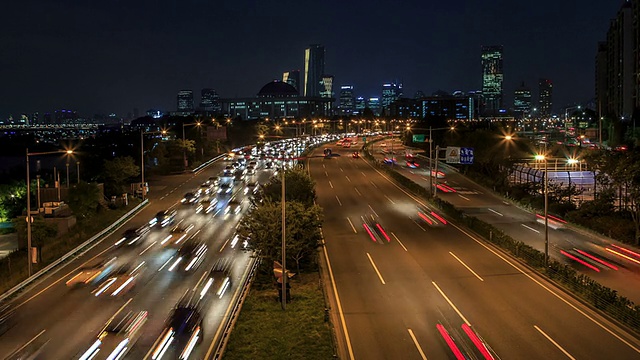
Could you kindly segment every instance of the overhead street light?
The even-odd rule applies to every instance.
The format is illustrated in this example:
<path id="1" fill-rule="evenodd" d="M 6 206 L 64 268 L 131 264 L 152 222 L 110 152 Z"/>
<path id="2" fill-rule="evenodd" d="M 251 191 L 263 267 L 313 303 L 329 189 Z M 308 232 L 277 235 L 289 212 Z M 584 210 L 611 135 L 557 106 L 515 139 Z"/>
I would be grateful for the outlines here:
<path id="1" fill-rule="evenodd" d="M 544 254 L 545 252 L 544 262 L 545 270 L 548 266 L 549 256 L 549 244 L 548 221 L 548 162 L 546 156 L 542 154 L 535 154 L 535 160 L 540 161 L 544 161 L 544 214 L 545 221 L 544 223 L 545 227 Z"/>
<path id="2" fill-rule="evenodd" d="M 146 193 L 147 189 L 145 184 L 144 163 L 144 135 L 147 134 L 153 134 L 160 133 L 164 135 L 166 135 L 167 131 L 166 130 L 156 131 L 144 132 L 142 129 L 140 134 L 141 138 L 141 175 L 142 195 L 142 199 L 144 202 L 146 195 Z"/>
<path id="3" fill-rule="evenodd" d="M 195 126 L 199 127 L 201 126 L 201 122 L 196 122 L 192 123 L 182 123 L 182 132 L 183 148 L 183 152 L 184 170 L 186 171 L 188 166 L 187 161 L 186 153 L 186 149 L 185 142 L 186 144 L 185 133 L 185 127 L 188 126 Z M 227 122 L 230 123 L 231 119 L 228 119 Z"/>
<path id="4" fill-rule="evenodd" d="M 36 156 L 65 153 L 65 154 L 69 155 L 73 154 L 73 150 L 63 150 L 44 152 L 34 152 L 30 153 L 27 147 L 26 152 L 26 173 L 27 195 L 27 214 L 26 218 L 27 224 L 27 249 L 28 271 L 28 277 L 30 277 L 32 273 L 32 240 L 31 238 L 32 234 L 31 227 L 32 219 L 31 215 L 30 176 L 30 165 L 29 156 Z"/>

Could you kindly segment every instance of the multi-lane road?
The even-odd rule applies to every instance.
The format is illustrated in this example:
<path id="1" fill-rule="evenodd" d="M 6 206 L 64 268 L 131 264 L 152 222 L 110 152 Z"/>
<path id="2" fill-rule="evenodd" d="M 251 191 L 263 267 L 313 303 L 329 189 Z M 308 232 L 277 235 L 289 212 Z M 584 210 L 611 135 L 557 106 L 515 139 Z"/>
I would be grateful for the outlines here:
<path id="1" fill-rule="evenodd" d="M 188 297 L 193 293 L 196 286 L 216 261 L 226 260 L 231 266 L 232 285 L 226 295 L 201 304 L 201 311 L 204 316 L 202 341 L 195 349 L 191 357 L 201 359 L 209 356 L 220 335 L 221 326 L 228 313 L 232 299 L 246 277 L 248 265 L 252 260 L 250 254 L 241 250 L 241 244 L 232 247 L 230 242 L 240 217 L 249 209 L 249 202 L 240 191 L 244 209 L 239 215 L 196 214 L 193 206 L 182 205 L 180 201 L 185 193 L 196 189 L 211 176 L 218 176 L 225 164 L 219 161 L 197 173 L 164 177 L 153 183 L 149 195 L 151 204 L 143 209 L 124 226 L 81 257 L 65 265 L 20 296 L 11 304 L 16 313 L 12 319 L 16 324 L 0 338 L 0 359 L 26 345 L 34 347 L 44 344 L 39 359 L 65 359 L 78 358 L 91 345 L 106 322 L 118 311 L 148 311 L 148 318 L 140 337 L 127 357 L 138 359 L 150 358 L 152 346 L 157 343 L 166 319 L 177 302 L 184 296 Z M 176 249 L 162 246 L 160 242 L 168 236 L 169 228 L 153 230 L 140 246 L 115 249 L 113 246 L 126 228 L 138 228 L 148 223 L 158 212 L 170 208 L 178 209 L 177 219 L 194 226 L 190 235 L 195 234 L 209 246 L 204 261 L 197 270 L 190 273 L 168 270 L 167 261 L 176 255 Z M 68 287 L 65 282 L 75 274 L 81 266 L 112 258 L 119 264 L 130 263 L 133 267 L 144 261 L 146 269 L 130 292 L 114 297 L 106 295 L 96 296 L 96 286 L 74 289 Z M 256 176 L 262 183 L 270 177 L 271 171 L 259 170 Z M 222 208 L 228 200 L 223 198 L 218 205 L 218 210 Z M 164 358 L 175 358 L 171 348 Z"/>
<path id="2" fill-rule="evenodd" d="M 640 251 L 618 242 L 603 238 L 569 226 L 556 227 L 562 223 L 551 220 L 549 231 L 550 256 L 559 261 L 569 264 L 604 285 L 615 290 L 635 303 L 640 305 L 640 286 L 631 286 L 640 282 Z M 446 183 L 437 192 L 438 196 L 465 212 L 497 227 L 513 238 L 521 241 L 539 250 L 544 252 L 544 224 L 541 218 L 504 200 L 441 162 L 439 170 L 445 174 L 445 179 L 438 179 L 439 183 Z M 428 188 L 429 184 L 428 160 L 424 157 L 415 157 L 418 168 L 409 168 L 404 160 L 405 152 L 397 139 L 395 143 L 397 163 L 396 170 L 411 180 Z M 392 140 L 386 140 L 384 149 L 379 142 L 374 145 L 372 152 L 378 159 L 383 159 L 382 150 L 390 150 Z"/>
<path id="3" fill-rule="evenodd" d="M 352 149 L 341 149 L 334 145 L 332 158 L 310 158 L 309 170 L 316 183 L 318 202 L 325 210 L 324 234 L 325 250 L 337 293 L 339 317 L 345 321 L 336 326 L 344 339 L 350 359 L 439 359 L 456 358 L 457 351 L 473 358 L 483 358 L 489 352 L 494 358 L 513 359 L 640 359 L 640 341 L 608 321 L 504 254 L 450 222 L 433 228 L 417 215 L 420 202 L 402 190 L 364 160 L 351 158 Z M 376 242 L 363 227 L 363 217 L 381 225 L 388 237 L 379 236 Z"/>

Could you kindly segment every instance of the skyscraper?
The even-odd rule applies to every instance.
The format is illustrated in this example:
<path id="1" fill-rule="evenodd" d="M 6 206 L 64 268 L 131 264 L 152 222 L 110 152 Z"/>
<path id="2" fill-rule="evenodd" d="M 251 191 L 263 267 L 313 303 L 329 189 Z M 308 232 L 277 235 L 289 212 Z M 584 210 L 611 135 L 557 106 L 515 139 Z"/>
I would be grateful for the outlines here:
<path id="1" fill-rule="evenodd" d="M 384 110 L 386 115 L 390 115 L 390 108 L 391 104 L 397 100 L 401 96 L 402 92 L 402 84 L 398 84 L 396 81 L 391 83 L 387 83 L 383 84 L 382 92 L 381 105 Z"/>
<path id="2" fill-rule="evenodd" d="M 179 90 L 177 97 L 177 112 L 194 112 L 194 107 L 193 90 Z"/>
<path id="3" fill-rule="evenodd" d="M 305 50 L 304 91 L 303 95 L 306 97 L 320 97 L 322 76 L 324 75 L 325 66 L 325 62 L 324 58 L 325 54 L 325 49 L 323 45 L 316 44 L 312 44 Z"/>
<path id="4" fill-rule="evenodd" d="M 326 98 L 330 98 L 334 96 L 333 89 L 333 84 L 334 76 L 332 75 L 323 75 L 322 78 L 321 83 L 321 87 L 320 96 Z"/>
<path id="5" fill-rule="evenodd" d="M 552 110 L 552 101 L 553 85 L 550 79 L 539 78 L 539 94 L 538 109 L 541 116 L 546 117 L 550 117 Z"/>
<path id="6" fill-rule="evenodd" d="M 497 115 L 503 107 L 503 46 L 499 45 L 493 46 L 482 46 L 482 52 L 481 56 L 482 62 L 482 89 L 484 101 L 483 112 L 488 115 Z"/>
<path id="7" fill-rule="evenodd" d="M 531 89 L 525 86 L 524 82 L 522 82 L 521 86 L 514 91 L 514 112 L 517 118 L 521 118 L 525 116 L 530 113 L 531 109 Z"/>
<path id="8" fill-rule="evenodd" d="M 353 114 L 355 110 L 355 99 L 352 85 L 342 85 L 340 93 L 340 114 L 348 116 Z"/>
<path id="9" fill-rule="evenodd" d="M 372 111 L 375 116 L 379 116 L 381 112 L 381 107 L 380 98 L 376 97 L 372 97 L 368 99 L 367 103 L 367 107 Z"/>
<path id="10" fill-rule="evenodd" d="M 216 114 L 220 113 L 221 109 L 221 105 L 219 100 L 219 96 L 215 89 L 206 88 L 201 90 L 201 98 L 200 107 L 202 111 L 209 113 Z"/>
<path id="11" fill-rule="evenodd" d="M 291 85 L 295 87 L 298 91 L 299 94 L 300 92 L 300 71 L 298 70 L 292 70 L 283 73 L 283 77 L 282 81 Z"/>
<path id="12" fill-rule="evenodd" d="M 367 106 L 366 100 L 365 98 L 360 96 L 361 97 L 357 97 L 355 101 L 355 110 L 354 114 L 362 115 L 364 111 L 364 110 Z"/>

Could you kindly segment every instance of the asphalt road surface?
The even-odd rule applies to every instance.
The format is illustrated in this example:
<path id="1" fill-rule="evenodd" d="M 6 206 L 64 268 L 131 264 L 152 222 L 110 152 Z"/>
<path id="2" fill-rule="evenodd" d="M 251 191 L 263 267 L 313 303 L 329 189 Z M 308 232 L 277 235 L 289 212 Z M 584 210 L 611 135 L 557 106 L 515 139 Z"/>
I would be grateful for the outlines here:
<path id="1" fill-rule="evenodd" d="M 457 355 L 480 359 L 488 353 L 495 358 L 510 359 L 640 359 L 640 342 L 636 339 L 494 248 L 475 238 L 453 223 L 431 226 L 418 215 L 418 201 L 401 190 L 364 160 L 351 158 L 352 149 L 344 149 L 332 144 L 334 157 L 326 158 L 310 158 L 310 174 L 315 179 L 319 205 L 325 209 L 324 235 L 326 252 L 337 290 L 344 326 L 336 326 L 345 337 L 350 359 L 455 359 Z M 363 225 L 365 219 L 372 229 L 379 224 L 388 236 L 371 237 Z M 430 220 L 437 220 L 438 213 L 422 208 Z"/>
<path id="2" fill-rule="evenodd" d="M 0 337 L 0 359 L 26 345 L 30 347 L 44 345 L 40 359 L 65 359 L 78 358 L 91 345 L 106 322 L 121 308 L 134 311 L 143 310 L 148 311 L 148 320 L 145 324 L 141 336 L 127 357 L 134 359 L 150 358 L 150 351 L 164 328 L 165 320 L 174 306 L 183 296 L 192 294 L 197 284 L 216 261 L 227 261 L 231 266 L 232 286 L 221 299 L 216 298 L 203 304 L 202 311 L 204 317 L 202 342 L 195 347 L 192 358 L 202 359 L 211 351 L 214 342 L 219 340 L 220 326 L 227 315 L 232 298 L 245 278 L 251 255 L 241 249 L 241 244 L 231 245 L 236 226 L 240 218 L 249 208 L 249 199 L 242 194 L 243 210 L 239 215 L 196 214 L 193 206 L 181 205 L 180 200 L 185 193 L 196 189 L 211 176 L 218 176 L 225 164 L 220 160 L 196 174 L 188 174 L 163 177 L 152 183 L 149 194 L 150 204 L 121 228 L 83 256 L 69 263 L 13 301 L 15 325 Z M 176 248 L 162 246 L 161 241 L 167 237 L 169 229 L 153 230 L 141 245 L 115 249 L 113 246 L 126 228 L 136 228 L 147 224 L 158 212 L 170 208 L 178 209 L 177 219 L 195 226 L 191 231 L 207 244 L 208 250 L 202 264 L 193 273 L 169 272 L 170 259 L 175 259 Z M 70 288 L 64 283 L 75 275 L 80 267 L 114 257 L 117 265 L 124 264 L 135 266 L 143 262 L 145 270 L 132 289 L 124 294 L 113 297 L 105 295 L 95 296 L 97 287 Z M 259 170 L 256 176 L 261 182 L 265 182 L 271 174 L 271 170 Z M 163 358 L 177 358 L 176 348 L 171 348 Z M 221 210 L 229 199 L 222 199 L 216 209 Z"/>

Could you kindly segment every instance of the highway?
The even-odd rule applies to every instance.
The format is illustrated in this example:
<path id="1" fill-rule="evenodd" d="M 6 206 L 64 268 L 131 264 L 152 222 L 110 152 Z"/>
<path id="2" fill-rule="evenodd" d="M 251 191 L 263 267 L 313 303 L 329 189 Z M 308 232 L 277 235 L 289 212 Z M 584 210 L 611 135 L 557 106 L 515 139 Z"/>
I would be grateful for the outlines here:
<path id="1" fill-rule="evenodd" d="M 194 206 L 179 203 L 185 193 L 196 189 L 211 176 L 218 176 L 226 164 L 218 161 L 198 173 L 161 177 L 151 184 L 149 195 L 150 204 L 120 229 L 82 256 L 60 268 L 13 301 L 15 325 L 0 337 L 0 359 L 27 345 L 27 348 L 44 346 L 38 359 L 64 359 L 79 358 L 90 346 L 107 321 L 119 311 L 148 311 L 148 319 L 143 326 L 140 337 L 126 357 L 134 359 L 150 358 L 152 346 L 157 343 L 166 319 L 177 302 L 184 296 L 189 297 L 195 293 L 196 283 L 201 285 L 205 275 L 216 261 L 225 261 L 230 264 L 231 276 L 231 287 L 222 298 L 204 299 L 199 305 L 204 316 L 201 342 L 193 349 L 192 358 L 202 359 L 209 356 L 215 342 L 219 340 L 221 322 L 227 317 L 232 298 L 246 277 L 251 254 L 242 250 L 242 244 L 231 245 L 237 222 L 250 206 L 248 198 L 240 191 L 243 207 L 241 214 L 196 214 Z M 158 212 L 171 208 L 177 209 L 177 219 L 194 226 L 189 236 L 194 234 L 208 246 L 203 263 L 195 270 L 190 273 L 168 270 L 175 259 L 176 247 L 165 247 L 161 243 L 169 233 L 169 227 L 159 230 L 155 226 L 141 245 L 121 248 L 113 247 L 127 228 L 138 228 L 148 223 Z M 64 283 L 77 274 L 79 267 L 115 257 L 117 265 L 129 263 L 132 267 L 144 262 L 144 270 L 131 290 L 123 294 L 111 297 L 106 294 L 97 296 L 96 286 L 70 288 Z M 260 182 L 266 182 L 273 172 L 262 169 L 255 175 Z M 167 351 L 164 358 L 178 358 L 174 347 Z M 220 201 L 216 207 L 220 211 L 229 198 Z"/>
<path id="2" fill-rule="evenodd" d="M 603 285 L 615 290 L 635 303 L 640 305 L 640 286 L 630 286 L 630 284 L 640 284 L 640 250 L 618 242 L 602 238 L 583 231 L 577 231 L 567 226 L 557 227 L 560 223 L 551 220 L 549 230 L 550 256 L 556 260 L 569 264 L 579 271 L 596 280 Z M 440 165 L 439 170 L 445 174 L 445 179 L 439 179 L 438 183 L 445 182 L 445 186 L 438 189 L 437 195 L 467 213 L 495 226 L 514 238 L 544 252 L 544 217 L 538 218 L 535 214 L 513 205 L 449 167 Z M 416 157 L 416 162 L 420 167 L 413 169 L 408 167 L 404 158 L 405 151 L 397 138 L 393 147 L 397 150 L 396 156 L 398 163 L 396 170 L 417 183 L 429 188 L 428 164 L 429 160 L 423 157 Z M 382 152 L 385 148 L 390 151 L 391 141 L 389 140 L 384 148 L 377 142 L 371 152 L 379 159 L 385 158 Z M 625 251 L 629 250 L 637 254 Z"/>
<path id="3" fill-rule="evenodd" d="M 600 316 L 498 250 L 475 238 L 454 224 L 449 223 L 431 227 L 418 214 L 418 202 L 363 160 L 350 157 L 353 150 L 331 145 L 334 157 L 309 159 L 309 170 L 316 183 L 317 203 L 325 209 L 323 230 L 325 245 L 324 249 L 337 292 L 338 310 L 345 323 L 335 325 L 345 339 L 350 359 L 459 359 L 463 358 L 542 359 L 636 359 L 640 357 L 640 341 Z M 372 228 L 378 222 L 388 236 L 371 237 L 363 225 L 363 216 Z M 442 214 L 431 215 L 427 218 L 433 220 Z"/>

